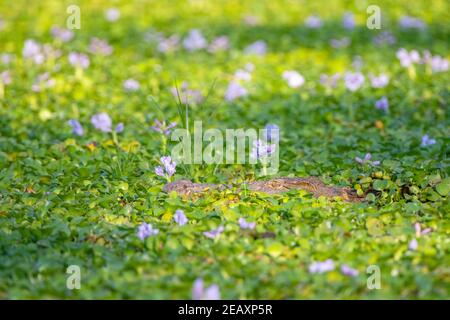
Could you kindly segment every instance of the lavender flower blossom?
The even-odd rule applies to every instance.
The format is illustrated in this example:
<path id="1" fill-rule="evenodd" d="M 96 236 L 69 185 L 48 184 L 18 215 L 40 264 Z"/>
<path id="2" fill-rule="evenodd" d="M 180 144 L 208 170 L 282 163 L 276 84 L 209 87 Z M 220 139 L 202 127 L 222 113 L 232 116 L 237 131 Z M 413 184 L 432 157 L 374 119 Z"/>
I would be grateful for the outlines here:
<path id="1" fill-rule="evenodd" d="M 31 39 L 29 39 L 25 41 L 24 46 L 22 52 L 24 58 L 30 60 L 31 60 L 36 64 L 41 64 L 45 61 L 45 57 L 42 51 L 42 46 L 37 42 Z"/>
<path id="2" fill-rule="evenodd" d="M 431 68 L 433 73 L 442 72 L 448 71 L 449 67 L 449 63 L 447 59 L 443 58 L 440 56 L 437 55 L 432 57 L 430 62 Z"/>
<path id="3" fill-rule="evenodd" d="M 113 51 L 113 48 L 109 45 L 107 41 L 95 37 L 91 39 L 89 47 L 89 52 L 96 55 L 105 56 L 111 55 Z"/>
<path id="4" fill-rule="evenodd" d="M 155 120 L 154 123 L 154 124 L 151 128 L 153 131 L 158 132 L 167 136 L 169 136 L 171 132 L 170 128 L 171 129 L 177 125 L 177 123 L 175 122 L 173 122 L 168 125 L 167 126 L 165 121 L 161 122 L 159 120 Z"/>
<path id="5" fill-rule="evenodd" d="M 144 222 L 138 228 L 137 236 L 142 240 L 143 240 L 148 237 L 156 235 L 159 233 L 159 229 L 154 229 L 151 224 L 148 224 Z"/>
<path id="6" fill-rule="evenodd" d="M 343 22 L 343 26 L 345 29 L 352 30 L 354 29 L 356 24 L 353 13 L 349 12 L 346 12 L 343 17 L 342 24 Z"/>
<path id="7" fill-rule="evenodd" d="M 258 139 L 253 142 L 253 145 L 252 150 L 250 156 L 253 159 L 259 160 L 264 163 L 268 156 L 275 152 L 276 148 L 276 144 L 268 144 L 262 140 Z"/>
<path id="8" fill-rule="evenodd" d="M 80 53 L 73 52 L 69 54 L 68 58 L 69 62 L 72 66 L 82 68 L 80 69 L 85 69 L 89 66 L 90 62 L 90 61 L 87 55 Z"/>
<path id="9" fill-rule="evenodd" d="M 322 27 L 323 23 L 321 19 L 316 15 L 311 15 L 307 17 L 305 21 L 305 26 L 312 29 L 316 29 Z"/>
<path id="10" fill-rule="evenodd" d="M 411 50 L 409 53 L 405 48 L 401 48 L 397 51 L 396 56 L 400 61 L 401 66 L 405 67 L 409 67 L 415 63 L 421 62 L 420 61 L 420 57 L 419 53 L 415 50 Z"/>
<path id="11" fill-rule="evenodd" d="M 225 96 L 225 100 L 229 102 L 233 101 L 241 97 L 244 97 L 248 95 L 248 91 L 237 82 L 235 81 L 231 81 L 226 91 Z"/>
<path id="12" fill-rule="evenodd" d="M 280 135 L 280 131 L 279 127 L 275 124 L 267 124 L 265 127 L 266 132 L 265 136 L 265 140 L 268 142 L 278 143 L 279 141 Z"/>
<path id="13" fill-rule="evenodd" d="M 413 17 L 407 16 L 402 16 L 399 21 L 399 24 L 401 28 L 406 29 L 417 29 L 422 30 L 426 28 L 426 24 L 421 19 Z"/>
<path id="14" fill-rule="evenodd" d="M 323 273 L 327 272 L 332 271 L 336 268 L 332 259 L 327 259 L 326 261 L 322 262 L 318 262 L 312 263 L 309 267 L 309 272 L 312 273 Z"/>
<path id="15" fill-rule="evenodd" d="M 396 39 L 394 35 L 388 31 L 385 31 L 374 37 L 373 42 L 377 45 L 379 46 L 387 44 L 388 45 L 392 45 L 396 43 Z"/>
<path id="16" fill-rule="evenodd" d="M 388 85 L 389 83 L 389 76 L 383 73 L 377 76 L 371 75 L 369 75 L 372 87 L 375 88 L 382 88 Z"/>
<path id="17" fill-rule="evenodd" d="M 333 88 L 337 86 L 337 83 L 341 76 L 339 73 L 337 73 L 333 75 L 320 74 L 320 83 L 324 86 L 329 88 Z"/>
<path id="18" fill-rule="evenodd" d="M 383 96 L 385 97 L 383 97 L 375 102 L 375 107 L 380 110 L 384 110 L 382 111 L 387 112 L 389 108 L 389 103 L 387 97 Z"/>
<path id="19" fill-rule="evenodd" d="M 408 249 L 412 251 L 413 251 L 417 250 L 418 246 L 418 242 L 416 238 L 415 238 L 411 240 L 408 245 Z"/>
<path id="20" fill-rule="evenodd" d="M 174 220 L 179 226 L 181 226 L 185 225 L 188 221 L 188 219 L 184 213 L 184 211 L 179 209 L 175 211 Z"/>
<path id="21" fill-rule="evenodd" d="M 52 34 L 53 38 L 58 40 L 62 42 L 69 42 L 74 36 L 74 32 L 71 30 L 65 28 L 61 28 L 56 26 L 51 28 L 51 36 Z"/>
<path id="22" fill-rule="evenodd" d="M 39 74 L 36 80 L 33 84 L 31 88 L 33 92 L 40 92 L 45 89 L 53 87 L 55 84 L 56 83 L 54 79 L 50 78 L 50 74 L 48 73 Z"/>
<path id="23" fill-rule="evenodd" d="M 203 232 L 204 236 L 206 236 L 208 238 L 213 239 L 217 238 L 224 230 L 224 228 L 223 226 L 219 226 L 219 227 L 210 231 L 207 231 Z"/>
<path id="24" fill-rule="evenodd" d="M 433 231 L 432 230 L 431 228 L 425 228 L 423 231 L 420 224 L 421 223 L 415 223 L 414 228 L 415 228 L 416 238 L 418 238 L 423 235 L 425 235 Z"/>
<path id="25" fill-rule="evenodd" d="M 365 79 L 363 75 L 360 73 L 359 72 L 355 73 L 349 73 L 351 72 L 347 73 L 346 73 L 344 77 L 345 85 L 347 88 L 349 90 L 353 92 L 358 90 L 363 84 Z"/>
<path id="26" fill-rule="evenodd" d="M 7 85 L 11 84 L 11 76 L 10 71 L 7 70 L 0 73 L 0 83 L 4 84 L 2 85 Z"/>
<path id="27" fill-rule="evenodd" d="M 104 113 L 100 113 L 95 115 L 91 117 L 91 122 L 97 130 L 99 130 L 103 132 L 111 132 L 112 128 L 112 123 L 111 119 L 108 114 Z"/>
<path id="28" fill-rule="evenodd" d="M 76 135 L 81 136 L 84 134 L 84 131 L 82 126 L 79 121 L 75 120 L 76 119 L 72 119 L 68 121 L 69 124 L 72 128 L 72 133 Z"/>
<path id="29" fill-rule="evenodd" d="M 359 274 L 358 270 L 355 269 L 345 264 L 341 266 L 341 271 L 344 275 L 348 276 L 353 277 L 357 276 Z"/>
<path id="30" fill-rule="evenodd" d="M 163 166 L 157 166 L 155 169 L 155 173 L 159 176 L 165 177 L 169 177 L 170 178 L 176 171 L 176 162 L 172 161 L 172 158 L 169 156 L 164 156 L 160 158 L 160 161 Z"/>
<path id="31" fill-rule="evenodd" d="M 422 135 L 421 143 L 421 147 L 424 147 L 433 145 L 437 142 L 436 141 L 435 139 L 431 139 L 426 133 L 423 137 Z"/>
<path id="32" fill-rule="evenodd" d="M 284 78 L 287 82 L 289 87 L 294 88 L 298 88 L 302 86 L 304 84 L 305 80 L 303 76 L 297 72 L 295 71 L 286 71 L 282 74 L 283 80 Z"/>
<path id="33" fill-rule="evenodd" d="M 203 102 L 204 98 L 201 92 L 202 91 L 191 89 L 188 87 L 188 83 L 185 82 L 184 81 L 178 91 L 176 87 L 171 88 L 171 92 L 174 97 L 178 100 L 179 97 L 181 101 L 184 104 L 192 104 L 190 103 L 197 105 Z"/>
<path id="34" fill-rule="evenodd" d="M 183 40 L 183 44 L 184 48 L 188 51 L 195 51 L 197 50 L 206 48 L 208 44 L 207 43 L 206 39 L 205 39 L 200 31 L 196 29 L 191 29 L 187 37 Z"/>
<path id="35" fill-rule="evenodd" d="M 110 22 L 114 22 L 118 20 L 119 19 L 121 14 L 119 9 L 115 8 L 110 8 L 106 10 L 105 14 L 106 20 Z"/>
<path id="36" fill-rule="evenodd" d="M 355 157 L 355 161 L 359 163 L 360 164 L 368 164 L 374 166 L 379 165 L 380 163 L 380 161 L 370 161 L 371 157 L 372 157 L 370 153 L 367 153 L 364 158 L 365 159 L 358 158 L 360 157 Z"/>
<path id="37" fill-rule="evenodd" d="M 123 132 L 124 128 L 124 124 L 122 123 L 120 123 L 116 126 L 115 131 L 116 133 L 120 133 Z"/>
<path id="38" fill-rule="evenodd" d="M 216 38 L 215 38 L 210 45 L 209 44 L 208 50 L 210 53 L 214 53 L 227 50 L 230 48 L 230 44 L 229 39 L 227 36 L 220 36 Z"/>
<path id="39" fill-rule="evenodd" d="M 255 26 L 259 24 L 260 23 L 260 19 L 256 16 L 252 15 L 246 15 L 245 17 L 244 15 L 243 21 L 246 25 L 251 26 Z"/>
<path id="40" fill-rule="evenodd" d="M 177 50 L 179 45 L 180 39 L 181 38 L 177 35 L 173 35 L 167 38 L 163 37 L 159 38 L 159 42 L 157 46 L 157 50 L 160 52 L 164 53 L 173 52 Z"/>
<path id="41" fill-rule="evenodd" d="M 199 278 L 197 279 L 196 279 L 193 285 L 192 294 L 192 299 L 195 300 L 220 300 L 220 292 L 219 287 L 215 284 L 214 284 L 209 287 L 205 289 L 203 279 Z"/>
<path id="42" fill-rule="evenodd" d="M 244 49 L 244 53 L 247 54 L 253 55 L 257 55 L 261 56 L 266 54 L 267 50 L 267 46 L 266 42 L 262 40 L 259 40 L 249 45 Z"/>
<path id="43" fill-rule="evenodd" d="M 13 59 L 14 56 L 11 54 L 7 53 L 4 53 L 0 54 L 0 59 L 1 63 L 5 65 L 9 65 Z"/>
<path id="44" fill-rule="evenodd" d="M 345 48 L 349 46 L 351 44 L 351 40 L 347 37 L 344 37 L 340 39 L 333 39 L 330 41 L 330 45 L 334 48 L 337 49 L 341 48 Z"/>
<path id="45" fill-rule="evenodd" d="M 241 229 L 254 229 L 256 225 L 256 222 L 247 222 L 245 218 L 240 218 L 238 222 Z"/>
<path id="46" fill-rule="evenodd" d="M 125 90 L 130 92 L 139 90 L 140 86 L 139 82 L 133 79 L 128 79 L 123 82 L 123 87 Z"/>
<path id="47" fill-rule="evenodd" d="M 236 81 L 250 81 L 252 77 L 251 72 L 250 72 L 246 70 L 239 69 L 234 73 L 233 78 Z"/>

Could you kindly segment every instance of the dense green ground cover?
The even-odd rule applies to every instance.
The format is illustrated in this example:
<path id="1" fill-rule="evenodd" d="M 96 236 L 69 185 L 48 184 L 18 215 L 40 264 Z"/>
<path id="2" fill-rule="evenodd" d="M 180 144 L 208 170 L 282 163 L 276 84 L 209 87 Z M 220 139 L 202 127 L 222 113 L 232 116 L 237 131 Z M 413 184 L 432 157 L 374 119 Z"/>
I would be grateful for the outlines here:
<path id="1" fill-rule="evenodd" d="M 232 1 L 15 1 L 0 2 L 0 53 L 11 53 L 11 61 L 0 63 L 0 73 L 5 71 L 0 100 L 0 298 L 190 298 L 194 280 L 203 278 L 206 285 L 217 284 L 223 299 L 390 298 L 448 298 L 449 278 L 449 159 L 449 72 L 431 72 L 428 64 L 415 63 L 412 69 L 402 67 L 396 55 L 399 48 L 416 49 L 423 58 L 425 50 L 445 58 L 449 55 L 448 1 L 372 1 L 381 8 L 384 21 L 382 30 L 367 30 L 365 1 Z M 150 128 L 156 119 L 177 122 L 179 128 L 186 119 L 170 89 L 184 82 L 208 98 L 189 106 L 189 121 L 202 120 L 206 128 L 262 128 L 270 122 L 281 127 L 279 176 L 317 176 L 327 183 L 351 187 L 370 194 L 364 202 L 356 204 L 322 198 L 316 199 L 304 191 L 275 196 L 234 192 L 216 193 L 191 201 L 160 192 L 166 181 L 154 173 L 160 157 L 169 154 L 172 144 Z M 222 183 L 258 179 L 254 165 L 194 165 L 178 167 L 174 179 L 188 178 L 198 182 Z M 174 52 L 159 52 L 157 31 L 167 37 L 177 33 L 183 40 L 193 27 L 201 31 L 208 42 L 221 35 L 229 36 L 230 48 L 213 54 L 203 49 L 190 52 L 181 45 Z M 67 5 L 77 3 L 81 10 L 81 29 L 66 43 L 51 36 L 52 26 L 65 27 Z M 320 84 L 320 75 L 358 71 L 365 75 L 364 86 L 353 92 L 345 88 L 342 78 L 334 89 Z M 229 102 L 223 97 L 236 71 L 252 63 L 251 81 L 241 81 L 249 95 Z M 49 44 L 59 53 L 39 64 L 22 56 L 26 39 Z M 124 123 L 124 131 L 114 135 L 97 130 L 90 124 L 92 115 L 108 112 L 114 124 Z M 81 290 L 69 290 L 66 286 L 68 265 L 81 266 Z M 113 49 L 110 55 L 92 54 L 88 49 L 92 36 L 106 40 Z M 381 270 L 381 289 L 368 289 L 366 268 L 376 264 Z M 403 15 L 419 17 L 426 23 L 425 29 L 403 29 L 397 23 Z M 300 88 L 290 88 L 281 75 L 287 70 L 297 70 L 306 80 Z M 83 71 L 68 62 L 70 52 L 86 53 L 91 63 Z M 266 55 L 245 54 L 245 47 L 259 39 L 268 43 Z M 141 222 L 149 223 L 160 232 L 142 241 L 136 234 Z M 369 75 L 388 74 L 390 83 L 382 88 L 372 88 Z M 333 259 L 334 269 L 321 273 L 310 272 L 311 264 Z M 347 10 L 355 13 L 356 25 L 352 30 L 342 27 L 342 17 Z M 318 13 L 324 24 L 316 29 L 304 26 L 306 17 Z M 374 40 L 386 31 L 392 32 L 396 43 L 375 44 Z M 74 135 L 67 121 L 77 119 L 85 129 L 82 136 Z M 378 167 L 354 161 L 368 153 L 381 162 Z M 190 221 L 181 227 L 174 222 L 173 214 L 180 208 Z M 118 21 L 106 20 L 104 11 L 111 7 L 121 9 Z M 329 41 L 346 37 L 352 42 L 346 47 L 334 49 Z M 257 224 L 255 230 L 241 230 L 238 221 L 242 217 Z M 124 90 L 125 79 L 135 79 L 141 85 L 136 91 Z M 203 233 L 223 225 L 225 231 L 213 240 Z M 385 96 L 389 102 L 388 112 L 375 108 L 375 102 Z M 344 264 L 358 271 L 354 276 L 340 270 Z M 47 72 L 51 81 L 43 79 L 33 91 L 38 76 Z M 422 136 L 427 135 L 436 142 L 422 145 Z"/>

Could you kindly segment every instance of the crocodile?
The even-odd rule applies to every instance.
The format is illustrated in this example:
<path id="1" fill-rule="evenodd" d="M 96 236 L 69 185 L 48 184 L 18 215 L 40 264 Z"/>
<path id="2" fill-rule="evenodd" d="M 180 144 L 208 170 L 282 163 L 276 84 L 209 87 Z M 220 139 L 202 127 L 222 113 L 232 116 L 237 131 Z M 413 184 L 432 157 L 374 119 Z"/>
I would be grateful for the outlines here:
<path id="1" fill-rule="evenodd" d="M 255 181 L 249 182 L 237 187 L 238 192 L 244 189 L 254 192 L 260 192 L 268 194 L 279 194 L 293 190 L 304 190 L 310 193 L 315 197 L 325 196 L 330 198 L 339 197 L 348 202 L 360 202 L 364 200 L 364 196 L 358 196 L 355 191 L 347 187 L 329 186 L 325 184 L 317 177 L 281 177 L 262 181 Z M 219 191 L 223 191 L 227 189 L 232 189 L 233 185 L 221 184 L 199 183 L 194 183 L 189 180 L 179 180 L 174 182 L 168 183 L 162 188 L 164 192 L 169 193 L 174 191 L 178 194 L 185 196 L 190 196 L 195 194 L 199 194 L 215 190 Z"/>

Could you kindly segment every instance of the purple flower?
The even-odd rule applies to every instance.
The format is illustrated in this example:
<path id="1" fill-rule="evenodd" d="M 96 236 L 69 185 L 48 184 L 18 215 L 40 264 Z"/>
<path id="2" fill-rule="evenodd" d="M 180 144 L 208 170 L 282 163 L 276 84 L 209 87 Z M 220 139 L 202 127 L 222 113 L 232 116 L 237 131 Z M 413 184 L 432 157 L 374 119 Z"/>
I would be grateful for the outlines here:
<path id="1" fill-rule="evenodd" d="M 11 78 L 10 71 L 7 70 L 0 73 L 0 81 L 3 85 L 7 85 L 11 84 Z"/>
<path id="2" fill-rule="evenodd" d="M 383 97 L 375 102 L 375 107 L 380 110 L 384 110 L 382 111 L 387 112 L 389 107 L 389 103 L 387 97 L 383 96 Z"/>
<path id="3" fill-rule="evenodd" d="M 106 40 L 98 39 L 100 38 L 93 37 L 90 42 L 89 48 L 89 52 L 96 55 L 107 56 L 113 53 L 113 48 L 110 46 Z"/>
<path id="4" fill-rule="evenodd" d="M 251 15 L 247 15 L 243 18 L 243 22 L 247 25 L 251 26 L 255 26 L 259 24 L 260 20 L 257 16 Z"/>
<path id="5" fill-rule="evenodd" d="M 179 209 L 175 211 L 174 220 L 177 224 L 181 226 L 185 225 L 188 221 L 188 219 L 184 213 L 184 211 Z"/>
<path id="6" fill-rule="evenodd" d="M 204 236 L 205 236 L 211 239 L 215 239 L 217 237 L 224 231 L 224 227 L 223 226 L 219 226 L 219 227 L 210 231 L 207 231 L 203 232 Z"/>
<path id="7" fill-rule="evenodd" d="M 330 41 L 330 45 L 334 48 L 336 49 L 340 48 L 344 48 L 348 47 L 351 43 L 351 41 L 348 37 L 344 37 L 340 39 L 333 39 Z"/>
<path id="8" fill-rule="evenodd" d="M 192 294 L 192 299 L 195 300 L 220 300 L 220 292 L 219 287 L 215 284 L 214 284 L 209 287 L 205 289 L 203 279 L 199 278 L 197 279 L 196 279 L 193 285 Z"/>
<path id="9" fill-rule="evenodd" d="M 247 222 L 245 218 L 240 218 L 238 222 L 241 229 L 254 229 L 256 225 L 256 222 Z"/>
<path id="10" fill-rule="evenodd" d="M 411 50 L 409 53 L 405 48 L 401 48 L 397 51 L 396 56 L 400 61 L 401 66 L 405 67 L 409 67 L 416 63 L 420 62 L 420 57 L 419 53 L 415 50 Z"/>
<path id="11" fill-rule="evenodd" d="M 255 55 L 259 55 L 261 56 L 266 54 L 267 50 L 267 45 L 264 40 L 259 40 L 249 45 L 244 49 L 244 53 L 246 54 Z"/>
<path id="12" fill-rule="evenodd" d="M 320 82 L 323 86 L 327 87 L 332 88 L 336 87 L 337 83 L 341 76 L 339 73 L 337 73 L 333 75 L 320 74 Z"/>
<path id="13" fill-rule="evenodd" d="M 191 89 L 189 88 L 187 83 L 185 82 L 184 81 L 178 91 L 176 87 L 173 87 L 171 90 L 172 95 L 178 100 L 178 96 L 183 104 L 187 104 L 192 103 L 197 105 L 201 103 L 204 99 L 202 93 L 198 90 Z"/>
<path id="14" fill-rule="evenodd" d="M 160 158 L 160 161 L 163 166 L 157 166 L 155 169 L 155 173 L 159 176 L 165 177 L 163 176 L 171 177 L 176 171 L 176 162 L 172 161 L 171 157 L 169 156 L 164 156 Z"/>
<path id="15" fill-rule="evenodd" d="M 415 230 L 416 236 L 417 238 L 423 235 L 425 235 L 431 232 L 432 230 L 431 228 L 427 228 L 423 230 L 422 231 L 420 223 L 415 223 L 414 228 L 415 226 Z"/>
<path id="16" fill-rule="evenodd" d="M 119 123 L 119 125 L 118 123 L 115 129 L 115 132 L 118 133 L 119 133 L 123 132 L 124 128 L 124 124 L 123 123 Z"/>
<path id="17" fill-rule="evenodd" d="M 30 60 L 31 60 L 36 64 L 40 65 L 44 62 L 46 57 L 45 56 L 43 51 L 43 47 L 37 42 L 35 40 L 29 39 L 25 41 L 24 46 L 22 52 L 24 58 Z"/>
<path id="18" fill-rule="evenodd" d="M 32 39 L 27 39 L 24 44 L 24 46 L 22 52 L 24 58 L 31 58 L 39 54 L 40 54 L 41 49 L 41 45 L 34 40 Z"/>
<path id="19" fill-rule="evenodd" d="M 283 79 L 285 79 L 287 82 L 289 87 L 293 88 L 297 88 L 302 86 L 304 84 L 305 80 L 303 76 L 297 72 L 295 71 L 284 71 L 282 75 Z"/>
<path id="20" fill-rule="evenodd" d="M 433 145 L 437 142 L 436 141 L 435 139 L 431 139 L 426 133 L 423 137 L 422 135 L 421 143 L 421 147 L 423 147 Z"/>
<path id="21" fill-rule="evenodd" d="M 104 113 L 100 113 L 95 115 L 91 117 L 91 122 L 97 130 L 99 130 L 103 132 L 111 132 L 112 128 L 112 122 L 108 114 Z"/>
<path id="22" fill-rule="evenodd" d="M 265 161 L 268 156 L 275 152 L 276 148 L 276 144 L 268 144 L 263 141 L 263 140 L 258 139 L 253 142 L 253 145 L 252 150 L 250 156 L 250 157 L 261 161 Z"/>
<path id="23" fill-rule="evenodd" d="M 413 251 L 417 250 L 418 246 L 418 242 L 416 238 L 415 238 L 411 240 L 408 245 L 408 249 L 412 251 Z"/>
<path id="24" fill-rule="evenodd" d="M 127 91 L 137 91 L 140 87 L 140 86 L 139 82 L 133 79 L 128 79 L 123 82 L 123 88 Z"/>
<path id="25" fill-rule="evenodd" d="M 208 44 L 207 43 L 206 39 L 205 39 L 200 31 L 196 29 L 191 29 L 187 37 L 183 40 L 183 45 L 186 50 L 191 51 L 195 51 L 197 50 L 206 48 Z"/>
<path id="26" fill-rule="evenodd" d="M 158 235 L 159 231 L 158 229 L 154 229 L 151 224 L 146 224 L 148 223 L 143 222 L 138 228 L 137 236 L 142 240 L 150 236 Z"/>
<path id="27" fill-rule="evenodd" d="M 120 17 L 120 10 L 116 8 L 110 8 L 106 10 L 105 15 L 106 19 L 110 22 L 114 22 L 118 20 Z"/>
<path id="28" fill-rule="evenodd" d="M 167 38 L 163 37 L 162 36 L 159 40 L 157 48 L 159 52 L 168 53 L 166 52 L 171 52 L 176 51 L 179 45 L 180 39 L 181 38 L 177 35 L 173 35 Z"/>
<path id="29" fill-rule="evenodd" d="M 367 164 L 375 166 L 380 164 L 380 161 L 370 161 L 371 157 L 372 157 L 370 153 L 367 153 L 364 158 L 365 159 L 358 158 L 360 157 L 355 157 L 355 161 L 359 163 L 360 164 Z"/>
<path id="30" fill-rule="evenodd" d="M 348 276 L 353 277 L 357 276 L 359 274 L 358 270 L 355 269 L 345 264 L 341 266 L 341 271 L 344 275 Z"/>
<path id="31" fill-rule="evenodd" d="M 349 73 L 351 72 L 347 73 L 346 72 L 344 79 L 347 89 L 353 92 L 358 90 L 363 84 L 365 79 L 363 75 L 362 74 L 358 72 L 354 73 Z"/>
<path id="32" fill-rule="evenodd" d="M 161 133 L 167 136 L 169 136 L 171 132 L 170 128 L 171 129 L 177 125 L 177 123 L 175 122 L 173 122 L 168 125 L 167 126 L 165 121 L 161 122 L 159 120 L 155 120 L 154 123 L 154 124 L 151 128 L 153 131 Z"/>
<path id="33" fill-rule="evenodd" d="M 230 46 L 229 38 L 226 36 L 220 36 L 216 38 L 215 38 L 209 46 L 208 50 L 210 53 L 214 53 L 228 50 Z"/>
<path id="34" fill-rule="evenodd" d="M 55 80 L 51 78 L 50 79 L 50 74 L 46 72 L 47 73 L 40 74 L 35 81 L 31 87 L 33 92 L 39 92 L 45 89 L 53 87 L 55 83 Z"/>
<path id="35" fill-rule="evenodd" d="M 265 139 L 267 142 L 271 142 L 278 143 L 279 141 L 280 134 L 280 130 L 278 126 L 275 124 L 267 124 L 265 127 L 266 132 Z"/>
<path id="36" fill-rule="evenodd" d="M 72 119 L 68 121 L 69 125 L 73 128 L 72 129 L 73 134 L 80 136 L 81 136 L 85 133 L 84 132 L 83 128 L 79 121 L 75 120 L 76 119 Z"/>
<path id="37" fill-rule="evenodd" d="M 231 81 L 226 91 L 225 96 L 225 100 L 229 102 L 233 101 L 241 97 L 244 97 L 248 95 L 248 91 L 237 82 L 235 81 Z"/>
<path id="38" fill-rule="evenodd" d="M 56 39 L 62 42 L 67 42 L 71 40 L 74 36 L 74 32 L 71 30 L 63 28 L 60 28 L 56 26 L 51 28 L 51 35 Z"/>
<path id="39" fill-rule="evenodd" d="M 311 15 L 307 17 L 305 21 L 305 26 L 309 28 L 315 29 L 320 28 L 323 24 L 322 20 L 316 15 Z"/>
<path id="40" fill-rule="evenodd" d="M 238 69 L 234 74 L 233 77 L 234 81 L 250 81 L 252 77 L 251 72 L 247 70 Z"/>
<path id="41" fill-rule="evenodd" d="M 386 44 L 391 45 L 396 43 L 396 39 L 394 35 L 388 31 L 385 31 L 374 37 L 373 42 L 377 45 L 382 45 Z"/>
<path id="42" fill-rule="evenodd" d="M 312 273 L 323 273 L 327 272 L 332 271 L 336 268 L 332 259 L 327 259 L 326 261 L 322 262 L 316 262 L 312 263 L 309 267 L 309 272 Z"/>
<path id="43" fill-rule="evenodd" d="M 353 13 L 350 12 L 346 12 L 343 17 L 342 23 L 344 28 L 350 30 L 354 29 L 356 24 L 355 21 Z"/>
<path id="44" fill-rule="evenodd" d="M 421 19 L 413 17 L 407 16 L 402 16 L 399 21 L 399 24 L 401 28 L 406 29 L 421 29 L 421 30 L 426 28 L 426 25 Z"/>
<path id="45" fill-rule="evenodd" d="M 4 53 L 0 54 L 0 59 L 1 63 L 5 64 L 6 65 L 10 64 L 14 56 L 11 54 L 7 53 Z"/>
<path id="46" fill-rule="evenodd" d="M 389 81 L 389 76 L 383 73 L 377 76 L 371 75 L 369 75 L 372 87 L 375 88 L 382 88 L 388 85 Z"/>
<path id="47" fill-rule="evenodd" d="M 437 55 L 432 57 L 429 63 L 431 66 L 432 72 L 436 73 L 439 72 L 443 72 L 448 71 L 449 67 L 449 63 L 447 59 L 443 58 L 440 56 Z"/>
<path id="48" fill-rule="evenodd" d="M 77 67 L 84 69 L 85 69 L 89 66 L 90 62 L 88 56 L 84 54 L 80 53 L 73 52 L 69 54 L 68 58 L 69 62 L 72 66 Z"/>

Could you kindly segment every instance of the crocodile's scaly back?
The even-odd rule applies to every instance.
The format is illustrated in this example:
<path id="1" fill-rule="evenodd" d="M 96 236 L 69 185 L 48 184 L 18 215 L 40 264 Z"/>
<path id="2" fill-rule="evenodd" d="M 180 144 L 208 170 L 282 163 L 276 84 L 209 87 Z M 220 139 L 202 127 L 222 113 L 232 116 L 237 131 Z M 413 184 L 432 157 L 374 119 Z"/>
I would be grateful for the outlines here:
<path id="1" fill-rule="evenodd" d="M 291 190 L 304 190 L 311 193 L 316 197 L 323 196 L 332 198 L 335 197 L 341 197 L 343 200 L 351 202 L 361 202 L 364 198 L 358 196 L 354 190 L 345 187 L 327 186 L 319 179 L 315 177 L 283 177 L 281 178 L 276 178 L 264 181 L 255 181 L 247 183 L 245 188 L 250 191 L 257 192 L 261 192 L 269 194 L 278 194 L 290 191 Z M 189 180 L 180 180 L 175 182 L 169 183 L 164 186 L 163 191 L 168 193 L 174 191 L 178 194 L 187 196 L 204 193 L 213 190 L 224 190 L 232 187 L 228 185 L 194 183 Z M 238 190 L 242 189 L 241 186 Z"/>

